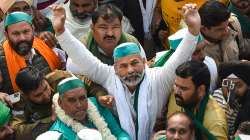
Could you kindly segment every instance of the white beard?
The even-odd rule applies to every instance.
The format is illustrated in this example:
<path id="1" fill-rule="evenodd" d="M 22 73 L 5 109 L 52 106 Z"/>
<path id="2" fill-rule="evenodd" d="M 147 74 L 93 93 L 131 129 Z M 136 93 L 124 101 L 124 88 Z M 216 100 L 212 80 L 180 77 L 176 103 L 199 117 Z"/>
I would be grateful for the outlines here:
<path id="1" fill-rule="evenodd" d="M 135 86 L 140 83 L 144 76 L 145 72 L 145 70 L 142 70 L 144 71 L 140 74 L 140 78 L 139 76 L 136 80 L 132 81 L 125 80 L 124 77 L 120 77 L 120 79 L 122 82 L 123 83 L 128 86 Z"/>

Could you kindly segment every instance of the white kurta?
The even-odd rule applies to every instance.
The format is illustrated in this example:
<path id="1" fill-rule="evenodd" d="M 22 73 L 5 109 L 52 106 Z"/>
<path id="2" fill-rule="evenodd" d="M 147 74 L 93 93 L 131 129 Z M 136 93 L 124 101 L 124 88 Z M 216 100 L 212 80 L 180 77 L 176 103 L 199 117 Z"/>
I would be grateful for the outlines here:
<path id="1" fill-rule="evenodd" d="M 206 56 L 203 62 L 206 64 L 209 70 L 210 74 L 210 80 L 211 78 L 210 83 L 210 92 L 212 93 L 215 89 L 217 85 L 216 86 L 217 82 L 218 76 L 217 66 L 213 58 L 212 58 L 208 56 Z"/>
<path id="2" fill-rule="evenodd" d="M 156 118 L 156 117 L 161 115 L 161 111 L 167 100 L 168 96 L 172 89 L 174 83 L 175 75 L 175 71 L 178 66 L 189 59 L 194 50 L 198 40 L 198 36 L 194 36 L 188 32 L 186 32 L 186 35 L 180 44 L 176 51 L 170 58 L 163 67 L 149 68 L 146 67 L 146 71 L 145 75 L 146 79 L 143 80 L 142 84 L 147 83 L 148 87 L 145 89 L 148 94 L 146 96 L 147 101 L 146 106 L 138 107 L 138 117 L 141 114 L 149 115 L 148 120 L 139 121 L 139 125 L 148 126 L 146 130 L 140 130 L 146 132 L 142 134 L 138 134 L 138 140 L 149 140 L 152 133 Z M 85 75 L 95 82 L 101 85 L 106 88 L 110 95 L 115 95 L 118 93 L 131 94 L 126 90 L 121 91 L 120 84 L 121 82 L 119 78 L 115 73 L 114 67 L 104 64 L 99 60 L 91 54 L 83 44 L 71 35 L 67 30 L 59 36 L 57 38 L 62 48 L 67 52 L 69 57 L 73 60 L 74 63 L 81 67 L 81 74 Z M 127 120 L 120 119 L 127 116 L 119 116 L 120 123 L 122 128 L 126 130 L 123 125 L 131 122 L 123 122 Z M 138 104 L 140 105 L 141 96 L 146 94 L 143 92 L 139 94 Z M 118 100 L 121 100 L 115 98 L 116 106 L 119 104 Z M 118 115 L 121 110 L 119 111 L 120 108 L 117 107 Z M 135 136 L 131 135 L 132 139 L 135 140 Z M 127 114 L 131 116 L 130 110 Z M 145 108 L 146 112 L 140 108 Z M 128 132 L 130 134 L 132 134 L 136 132 Z M 124 108 L 129 108 L 128 106 L 124 106 Z M 128 101 L 126 104 L 130 104 Z"/>

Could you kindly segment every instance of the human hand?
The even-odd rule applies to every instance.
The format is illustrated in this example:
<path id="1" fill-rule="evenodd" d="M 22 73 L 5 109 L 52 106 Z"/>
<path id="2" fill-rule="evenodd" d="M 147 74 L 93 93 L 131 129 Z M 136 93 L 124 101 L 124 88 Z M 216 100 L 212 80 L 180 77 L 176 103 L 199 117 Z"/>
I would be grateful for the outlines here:
<path id="1" fill-rule="evenodd" d="M 1 92 L 0 93 L 0 101 L 1 101 L 7 104 L 8 106 L 13 107 L 13 106 L 10 100 L 7 98 L 8 94 Z"/>
<path id="2" fill-rule="evenodd" d="M 64 23 L 65 25 L 66 14 L 65 9 L 60 5 L 54 5 L 50 6 L 51 10 L 52 8 L 53 14 L 52 24 L 55 31 L 56 35 L 58 35 L 62 34 L 65 30 Z"/>
<path id="3" fill-rule="evenodd" d="M 57 40 L 54 35 L 55 34 L 50 33 L 52 32 L 44 31 L 46 32 L 42 32 L 39 34 L 39 38 L 40 38 L 51 48 L 53 48 L 57 46 Z"/>
<path id="4" fill-rule="evenodd" d="M 105 95 L 107 96 L 100 96 L 98 97 L 98 101 L 101 105 L 110 109 L 114 108 L 113 107 L 114 99 L 114 97 L 110 95 Z"/>
<path id="5" fill-rule="evenodd" d="M 196 36 L 197 35 L 199 34 L 201 25 L 201 20 L 200 16 L 198 12 L 198 8 L 196 4 L 185 4 L 182 9 L 183 17 L 184 15 L 184 20 L 188 27 L 189 32 Z"/>
<path id="6" fill-rule="evenodd" d="M 166 30 L 160 30 L 158 34 L 159 38 L 162 42 L 167 41 L 169 34 L 170 33 Z"/>

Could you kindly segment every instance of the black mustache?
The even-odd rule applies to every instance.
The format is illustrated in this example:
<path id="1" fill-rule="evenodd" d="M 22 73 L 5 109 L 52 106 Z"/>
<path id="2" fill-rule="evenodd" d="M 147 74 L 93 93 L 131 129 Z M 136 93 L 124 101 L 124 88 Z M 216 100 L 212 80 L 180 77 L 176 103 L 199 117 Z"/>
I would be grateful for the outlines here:
<path id="1" fill-rule="evenodd" d="M 104 39 L 116 39 L 115 36 L 105 36 Z"/>
<path id="2" fill-rule="evenodd" d="M 30 41 L 27 41 L 26 40 L 18 42 L 18 44 L 23 44 L 23 43 L 27 44 L 31 44 Z"/>
<path id="3" fill-rule="evenodd" d="M 178 95 L 175 95 L 175 98 L 178 98 L 182 100 L 184 99 L 180 96 Z"/>

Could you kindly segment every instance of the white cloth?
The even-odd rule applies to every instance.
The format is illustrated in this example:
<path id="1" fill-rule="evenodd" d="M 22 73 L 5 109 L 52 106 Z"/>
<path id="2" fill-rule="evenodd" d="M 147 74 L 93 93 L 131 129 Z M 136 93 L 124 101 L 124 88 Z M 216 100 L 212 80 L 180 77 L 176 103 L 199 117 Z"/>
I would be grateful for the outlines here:
<path id="1" fill-rule="evenodd" d="M 218 76 L 217 66 L 213 58 L 209 57 L 210 56 L 205 56 L 205 58 L 203 62 L 206 64 L 209 70 L 210 74 L 210 92 L 213 93 L 213 92 L 216 88 Z"/>
<path id="2" fill-rule="evenodd" d="M 239 136 L 241 140 L 250 140 L 250 135 L 248 135 L 240 134 Z"/>
<path id="3" fill-rule="evenodd" d="M 60 138 L 62 134 L 56 131 L 49 131 L 45 132 L 39 135 L 36 139 L 37 140 L 59 140 L 59 138 Z"/>
<path id="4" fill-rule="evenodd" d="M 82 140 L 102 140 L 102 136 L 100 132 L 94 129 L 83 129 L 77 133 L 77 136 Z"/>
<path id="5" fill-rule="evenodd" d="M 84 35 L 88 33 L 90 29 L 90 24 L 91 26 L 92 22 L 91 18 L 85 19 L 87 20 L 83 22 L 77 21 L 77 19 L 72 16 L 72 15 L 69 7 L 70 3 L 69 1 L 68 3 L 64 5 L 65 11 L 66 9 L 66 13 L 67 17 L 66 15 L 65 27 L 78 39 L 79 39 Z"/>
<path id="6" fill-rule="evenodd" d="M 149 140 L 152 133 L 156 118 L 161 115 L 162 108 L 165 104 L 170 93 L 172 89 L 175 77 L 175 70 L 179 65 L 188 60 L 191 55 L 195 49 L 196 43 L 197 45 L 198 36 L 194 36 L 188 32 L 187 32 L 185 37 L 176 51 L 163 67 L 151 68 L 146 67 L 145 78 L 141 84 L 149 85 L 143 90 L 147 90 L 146 94 L 140 91 L 138 101 L 139 105 L 139 126 L 141 126 L 138 135 L 138 140 Z M 120 106 L 119 105 L 118 100 L 124 100 L 118 98 L 115 94 L 122 92 L 125 94 L 131 94 L 121 90 L 122 90 L 119 85 L 121 82 L 116 74 L 113 66 L 109 66 L 103 63 L 91 54 L 87 49 L 82 43 L 72 36 L 68 30 L 56 37 L 58 40 L 61 46 L 72 60 L 77 65 L 81 68 L 80 71 L 82 75 L 85 75 L 95 82 L 101 85 L 106 88 L 110 95 L 115 96 L 116 106 Z M 127 123 L 127 126 L 121 125 L 122 128 L 128 132 L 131 137 L 135 140 L 135 132 L 130 132 L 130 126 L 135 125 L 126 116 L 132 113 L 127 111 L 124 117 L 123 115 L 124 120 L 119 118 L 121 124 Z M 148 120 L 141 120 L 147 118 L 148 116 Z M 146 132 L 141 135 L 140 132 Z M 122 111 L 118 110 L 118 114 Z M 144 110 L 148 110 L 148 112 L 144 112 Z M 129 104 L 127 103 L 123 103 L 124 105 Z M 119 107 L 117 107 L 117 109 L 122 109 Z M 146 105 L 144 104 L 146 99 Z"/>
<path id="7" fill-rule="evenodd" d="M 129 103 L 131 102 L 126 100 L 126 94 L 132 94 L 125 91 L 127 91 L 127 87 L 123 85 L 119 78 L 117 76 L 116 78 L 117 88 L 117 92 L 114 92 L 114 96 L 116 104 L 116 108 L 118 113 L 119 119 L 124 121 L 120 121 L 120 125 L 128 132 L 130 136 L 134 136 L 131 138 L 134 140 L 136 139 L 136 129 L 134 124 L 135 124 L 136 119 L 137 118 L 133 119 L 133 114 L 134 110 L 131 111 L 131 106 L 134 106 Z M 137 97 L 141 100 L 138 100 L 138 122 L 139 126 L 138 133 L 138 138 L 144 139 L 146 140 L 150 135 L 148 131 L 150 128 L 149 123 L 143 123 L 145 122 L 149 122 L 149 118 L 150 118 L 148 110 L 148 108 L 146 108 L 149 94 L 149 88 L 148 90 L 149 85 L 149 81 L 147 76 L 148 74 L 145 74 L 143 81 L 142 82 L 140 86 L 139 93 L 142 93 Z M 145 72 L 145 73 L 147 73 L 147 68 Z M 123 89 L 126 88 L 126 90 Z"/>
<path id="8" fill-rule="evenodd" d="M 146 8 L 144 8 L 142 0 L 139 0 L 140 7 L 143 19 L 143 23 L 144 33 L 148 34 L 151 31 L 149 31 L 153 16 L 155 7 L 157 2 L 157 0 L 146 0 Z"/>

